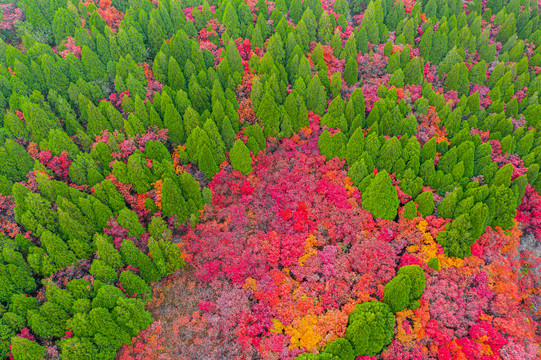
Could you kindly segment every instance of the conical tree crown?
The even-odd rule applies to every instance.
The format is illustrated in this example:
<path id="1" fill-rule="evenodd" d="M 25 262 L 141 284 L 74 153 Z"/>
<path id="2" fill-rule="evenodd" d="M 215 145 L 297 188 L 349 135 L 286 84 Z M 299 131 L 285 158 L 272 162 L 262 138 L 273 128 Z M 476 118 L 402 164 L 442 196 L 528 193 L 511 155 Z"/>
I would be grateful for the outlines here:
<path id="1" fill-rule="evenodd" d="M 396 217 L 399 203 L 396 187 L 392 185 L 391 179 L 389 175 L 386 171 L 380 171 L 370 183 L 365 192 L 362 193 L 362 205 L 366 210 L 370 211 L 375 218 L 382 218 L 388 220 L 392 220 Z"/>

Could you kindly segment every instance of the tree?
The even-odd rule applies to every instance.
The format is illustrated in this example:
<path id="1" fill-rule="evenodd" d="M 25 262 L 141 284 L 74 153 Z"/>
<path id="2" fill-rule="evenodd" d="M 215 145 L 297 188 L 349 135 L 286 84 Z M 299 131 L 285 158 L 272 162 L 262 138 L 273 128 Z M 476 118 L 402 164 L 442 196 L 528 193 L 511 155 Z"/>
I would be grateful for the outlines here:
<path id="1" fill-rule="evenodd" d="M 279 121 L 280 114 L 277 106 L 271 91 L 267 90 L 262 100 L 257 112 L 258 116 L 261 118 L 265 137 L 275 137 L 278 135 L 280 122 Z"/>
<path id="2" fill-rule="evenodd" d="M 399 140 L 395 136 L 385 142 L 380 149 L 377 164 L 378 169 L 386 170 L 389 172 L 393 172 L 393 166 L 396 161 L 401 158 L 402 150 L 401 145 Z"/>
<path id="3" fill-rule="evenodd" d="M 486 81 L 487 63 L 483 60 L 481 60 L 481 61 L 472 66 L 471 71 L 469 72 L 469 76 L 470 82 L 474 84 L 483 85 Z"/>
<path id="4" fill-rule="evenodd" d="M 421 40 L 419 44 L 419 51 L 422 57 L 428 60 L 431 52 L 432 45 L 433 29 L 433 26 L 429 26 L 425 31 L 421 37 Z"/>
<path id="5" fill-rule="evenodd" d="M 88 120 L 87 131 L 88 135 L 93 136 L 99 135 L 105 130 L 113 131 L 112 125 L 110 123 L 96 106 L 89 102 L 88 103 L 86 111 Z"/>
<path id="6" fill-rule="evenodd" d="M 23 181 L 28 173 L 32 170 L 34 163 L 33 159 L 23 147 L 11 139 L 7 139 L 4 144 L 4 148 L 0 148 L 0 174 L 6 177 L 11 182 L 16 182 Z"/>
<path id="7" fill-rule="evenodd" d="M 136 192 L 140 194 L 147 192 L 151 189 L 150 182 L 147 176 L 149 172 L 148 168 L 144 162 L 144 158 L 140 152 L 134 152 L 128 159 L 127 170 L 127 174 L 133 187 Z"/>
<path id="8" fill-rule="evenodd" d="M 34 341 L 29 340 L 25 338 L 17 336 L 11 339 L 11 350 L 14 359 L 29 360 L 42 360 L 45 356 L 45 352 L 46 348 L 38 344 Z"/>
<path id="9" fill-rule="evenodd" d="M 421 59 L 418 57 L 414 57 L 406 66 L 404 72 L 404 81 L 408 84 L 412 84 L 421 85 L 424 78 Z"/>
<path id="10" fill-rule="evenodd" d="M 187 205 L 186 201 L 183 197 L 181 191 L 174 180 L 170 177 L 166 177 L 163 182 L 162 191 L 162 209 L 164 216 L 169 217 L 175 215 L 180 222 L 184 222 L 188 218 Z"/>
<path id="11" fill-rule="evenodd" d="M 326 44 L 330 41 L 333 35 L 332 34 L 332 29 L 333 31 L 332 25 L 329 14 L 326 11 L 322 16 L 318 23 L 318 38 L 321 43 Z"/>
<path id="12" fill-rule="evenodd" d="M 131 339 L 130 334 L 118 325 L 114 320 L 110 312 L 106 308 L 98 307 L 92 309 L 88 314 L 89 323 L 90 327 L 93 331 L 93 342 L 97 345 L 100 354 L 104 353 L 105 356 L 114 357 L 117 349 L 119 349 L 122 345 L 130 343 Z"/>
<path id="13" fill-rule="evenodd" d="M 82 337 L 74 337 L 66 339 L 60 341 L 59 344 L 62 354 L 62 359 L 67 360 L 90 360 L 94 359 L 98 357 L 98 350 L 94 344 L 90 339 Z"/>
<path id="14" fill-rule="evenodd" d="M 446 78 L 445 87 L 445 91 L 453 90 L 457 91 L 460 96 L 469 94 L 469 90 L 470 82 L 468 78 L 468 74 L 469 72 L 465 63 L 459 63 L 455 64 L 449 73 Z"/>
<path id="15" fill-rule="evenodd" d="M 185 79 L 179 64 L 172 55 L 169 60 L 168 69 L 168 83 L 171 88 L 176 91 L 180 89 L 185 89 L 186 84 L 185 83 Z"/>
<path id="16" fill-rule="evenodd" d="M 100 260 L 104 261 L 107 265 L 111 266 L 115 271 L 124 265 L 121 258 L 119 252 L 115 249 L 113 244 L 104 236 L 99 234 L 94 234 L 94 242 L 96 246 L 98 255 Z"/>
<path id="17" fill-rule="evenodd" d="M 63 240 L 59 237 L 49 231 L 45 231 L 41 237 L 42 246 L 49 255 L 51 259 L 59 270 L 70 265 L 77 260 L 75 254 L 71 251 Z"/>
<path id="18" fill-rule="evenodd" d="M 389 12 L 385 18 L 385 24 L 389 30 L 390 31 L 394 31 L 398 25 L 399 22 L 403 19 L 404 19 L 405 14 L 405 10 L 404 5 L 402 1 L 396 1 L 392 6 Z"/>
<path id="19" fill-rule="evenodd" d="M 504 44 L 508 41 L 511 36 L 516 33 L 516 20 L 514 14 L 511 13 L 511 14 L 507 16 L 506 20 L 501 27 L 498 32 L 496 36 L 496 41 L 498 41 Z"/>
<path id="20" fill-rule="evenodd" d="M 355 358 L 353 348 L 351 344 L 347 339 L 339 338 L 327 344 L 323 353 L 330 354 L 339 359 L 346 360 L 354 360 Z"/>
<path id="21" fill-rule="evenodd" d="M 130 271 L 122 271 L 119 278 L 119 281 L 128 294 L 129 296 L 138 295 L 143 299 L 146 300 L 148 299 L 151 292 L 151 288 L 146 284 L 144 280 Z"/>
<path id="22" fill-rule="evenodd" d="M 327 112 L 321 119 L 321 125 L 325 125 L 331 128 L 339 128 L 344 131 L 347 131 L 347 122 L 344 116 L 344 112 L 345 104 L 343 99 L 338 95 L 331 103 L 328 108 Z"/>
<path id="23" fill-rule="evenodd" d="M 222 129 L 221 133 L 226 149 L 230 149 L 233 145 L 235 138 L 236 135 L 231 123 L 230 119 L 227 117 L 225 117 L 222 124 Z"/>
<path id="24" fill-rule="evenodd" d="M 94 278 L 105 283 L 116 283 L 118 276 L 116 272 L 113 268 L 103 261 L 99 259 L 95 259 L 92 263 L 89 272 Z"/>
<path id="25" fill-rule="evenodd" d="M 54 119 L 38 105 L 28 102 L 24 102 L 20 106 L 23 113 L 27 128 L 30 132 L 31 136 L 31 140 L 38 143 L 42 140 L 46 140 L 48 137 L 49 131 L 53 129 L 60 129 L 61 127 L 57 119 Z"/>
<path id="26" fill-rule="evenodd" d="M 389 305 L 393 312 L 398 312 L 404 310 L 408 306 L 410 302 L 411 292 L 412 285 L 411 280 L 406 274 L 402 274 L 395 277 L 385 285 L 385 290 L 383 298 L 383 302 Z"/>
<path id="27" fill-rule="evenodd" d="M 351 343 L 353 348 L 355 357 L 369 355 L 373 356 L 377 354 L 386 346 L 390 344 L 393 338 L 394 332 L 395 319 L 389 306 L 383 302 L 375 301 L 370 301 L 357 305 L 353 312 L 349 315 L 349 320 L 345 335 L 345 339 Z"/>
<path id="28" fill-rule="evenodd" d="M 115 213 L 127 206 L 123 197 L 117 190 L 115 186 L 111 180 L 107 179 L 98 184 L 94 188 L 94 196 L 104 204 L 108 206 Z"/>
<path id="29" fill-rule="evenodd" d="M 344 79 L 346 82 L 348 86 L 352 86 L 356 83 L 357 83 L 359 75 L 358 70 L 357 60 L 353 57 L 349 57 L 346 61 L 346 66 L 344 72 Z"/>
<path id="30" fill-rule="evenodd" d="M 85 69 L 87 81 L 91 81 L 104 80 L 107 76 L 106 68 L 96 53 L 85 45 L 82 47 L 81 56 L 81 61 Z"/>
<path id="31" fill-rule="evenodd" d="M 164 116 L 164 126 L 169 130 L 168 134 L 173 144 L 179 144 L 185 141 L 185 134 L 182 119 L 178 112 L 172 104 L 168 104 Z"/>
<path id="32" fill-rule="evenodd" d="M 70 13 L 68 9 L 61 8 L 56 11 L 52 25 L 53 34 L 55 39 L 55 42 L 57 46 L 61 44 L 61 42 L 69 36 L 72 36 L 75 32 L 76 27 L 79 25 L 76 18 Z"/>
<path id="33" fill-rule="evenodd" d="M 141 330 L 150 326 L 153 320 L 150 312 L 146 311 L 144 302 L 142 300 L 134 298 L 126 298 L 122 297 L 117 300 L 116 305 L 112 312 L 112 316 L 116 323 L 122 328 L 127 330 L 125 331 L 133 337 L 138 335 Z"/>
<path id="34" fill-rule="evenodd" d="M 410 300 L 410 307 L 413 302 L 421 298 L 426 286 L 426 279 L 423 269 L 418 265 L 408 265 L 400 268 L 397 273 L 397 276 L 404 275 L 408 276 L 411 281 Z"/>
<path id="35" fill-rule="evenodd" d="M 119 212 L 117 219 L 118 224 L 123 227 L 129 230 L 128 235 L 132 237 L 139 238 L 145 231 L 145 230 L 140 223 L 136 212 L 125 208 Z"/>
<path id="36" fill-rule="evenodd" d="M 350 138 L 347 144 L 346 149 L 346 160 L 348 164 L 352 164 L 359 160 L 361 155 L 364 150 L 364 143 L 365 139 L 364 136 L 363 129 L 359 127 L 355 130 L 353 134 Z"/>
<path id="37" fill-rule="evenodd" d="M 307 89 L 307 101 L 306 105 L 308 110 L 311 110 L 321 116 L 324 114 L 326 107 L 326 98 L 327 98 L 325 89 L 321 83 L 318 76 L 314 76 L 310 82 Z"/>
<path id="38" fill-rule="evenodd" d="M 237 39 L 240 35 L 240 24 L 237 13 L 234 6 L 232 2 L 229 2 L 224 12 L 222 20 L 222 24 L 224 24 L 231 39 Z"/>
<path id="39" fill-rule="evenodd" d="M 397 192 L 395 186 L 392 185 L 391 180 L 387 172 L 384 170 L 377 173 L 376 177 L 371 181 L 366 191 L 362 193 L 362 204 L 363 208 L 371 212 L 374 218 L 381 218 L 389 220 L 393 220 L 397 214 L 399 203 Z"/>
<path id="40" fill-rule="evenodd" d="M 205 142 L 199 152 L 198 161 L 198 166 L 201 171 L 206 175 L 209 180 L 213 178 L 213 177 L 219 170 L 218 166 L 215 161 L 212 153 L 208 145 Z"/>
<path id="41" fill-rule="evenodd" d="M 426 191 L 418 195 L 416 199 L 416 202 L 418 206 L 418 210 L 421 215 L 426 217 L 433 214 L 435 207 L 433 196 L 433 193 L 430 191 Z"/>
<path id="42" fill-rule="evenodd" d="M 253 171 L 252 163 L 252 159 L 250 153 L 243 141 L 239 139 L 234 142 L 233 146 L 230 151 L 230 155 L 231 163 L 233 169 L 237 170 L 246 175 L 247 174 Z"/>

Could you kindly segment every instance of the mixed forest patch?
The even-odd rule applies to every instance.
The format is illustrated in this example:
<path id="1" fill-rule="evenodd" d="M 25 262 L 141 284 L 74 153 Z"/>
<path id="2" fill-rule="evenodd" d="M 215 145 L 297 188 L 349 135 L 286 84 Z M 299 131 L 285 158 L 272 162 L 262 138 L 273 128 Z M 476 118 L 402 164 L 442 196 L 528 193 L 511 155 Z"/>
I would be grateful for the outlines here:
<path id="1" fill-rule="evenodd" d="M 408 359 L 537 359 L 541 357 L 541 247 L 541 139 L 538 129 L 541 116 L 541 28 L 538 1 L 520 0 L 369 0 L 99 0 L 0 0 L 0 359 L 24 360 L 145 359 L 329 359 L 333 360 Z"/>

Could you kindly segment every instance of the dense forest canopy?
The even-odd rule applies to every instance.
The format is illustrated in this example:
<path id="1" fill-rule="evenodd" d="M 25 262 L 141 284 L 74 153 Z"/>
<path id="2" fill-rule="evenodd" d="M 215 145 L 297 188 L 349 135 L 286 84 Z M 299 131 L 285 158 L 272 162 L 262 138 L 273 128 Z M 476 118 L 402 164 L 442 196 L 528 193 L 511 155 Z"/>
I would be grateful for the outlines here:
<path id="1" fill-rule="evenodd" d="M 538 1 L 521 0 L 334 0 L 67 0 L 0 0 L 0 359 L 24 360 L 147 359 L 329 359 L 333 360 L 416 359 L 538 359 L 541 355 L 541 294 L 540 290 L 541 236 L 541 123 L 541 27 Z"/>

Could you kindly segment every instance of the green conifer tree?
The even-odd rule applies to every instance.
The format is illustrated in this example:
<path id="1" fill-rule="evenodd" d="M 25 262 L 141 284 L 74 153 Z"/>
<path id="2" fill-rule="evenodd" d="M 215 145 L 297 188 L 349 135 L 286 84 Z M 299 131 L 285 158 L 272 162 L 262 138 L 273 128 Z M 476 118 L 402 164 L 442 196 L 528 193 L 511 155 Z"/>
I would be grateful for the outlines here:
<path id="1" fill-rule="evenodd" d="M 383 171 L 379 171 L 375 178 L 371 181 L 369 186 L 362 194 L 362 204 L 363 208 L 371 212 L 374 218 L 381 218 L 389 220 L 393 220 L 397 214 L 399 202 L 396 188 L 392 185 L 391 180 L 387 172 L 384 169 Z"/>
<path id="2" fill-rule="evenodd" d="M 416 199 L 416 202 L 418 206 L 418 210 L 421 215 L 426 217 L 433 214 L 435 207 L 433 195 L 434 194 L 430 191 L 426 191 L 418 195 Z"/>
<path id="3" fill-rule="evenodd" d="M 231 163 L 233 169 L 237 170 L 244 174 L 247 174 L 253 171 L 252 160 L 248 149 L 242 140 L 239 139 L 234 142 L 233 146 L 230 151 L 230 155 Z"/>

